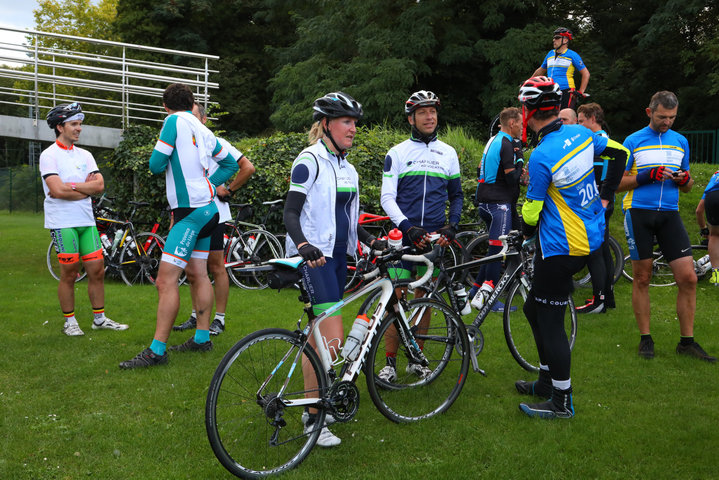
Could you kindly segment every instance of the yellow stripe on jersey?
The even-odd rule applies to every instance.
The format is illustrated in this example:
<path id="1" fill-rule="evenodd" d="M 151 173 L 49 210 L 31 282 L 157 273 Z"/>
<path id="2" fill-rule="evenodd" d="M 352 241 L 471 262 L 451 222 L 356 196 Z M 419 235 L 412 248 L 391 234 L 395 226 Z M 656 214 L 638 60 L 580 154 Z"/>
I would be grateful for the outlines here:
<path id="1" fill-rule="evenodd" d="M 558 189 L 551 183 L 547 191 L 556 206 L 562 220 L 569 249 L 569 256 L 582 256 L 590 254 L 589 240 L 584 223 L 568 206 Z"/>
<path id="2" fill-rule="evenodd" d="M 563 165 L 576 155 L 581 151 L 585 149 L 593 143 L 593 137 L 588 137 L 585 141 L 570 152 L 561 159 L 552 167 L 551 172 L 553 174 Z"/>
<path id="3" fill-rule="evenodd" d="M 645 146 L 634 149 L 632 153 L 647 150 L 675 150 L 684 153 L 684 149 L 678 146 L 672 145 L 648 145 L 650 146 Z"/>

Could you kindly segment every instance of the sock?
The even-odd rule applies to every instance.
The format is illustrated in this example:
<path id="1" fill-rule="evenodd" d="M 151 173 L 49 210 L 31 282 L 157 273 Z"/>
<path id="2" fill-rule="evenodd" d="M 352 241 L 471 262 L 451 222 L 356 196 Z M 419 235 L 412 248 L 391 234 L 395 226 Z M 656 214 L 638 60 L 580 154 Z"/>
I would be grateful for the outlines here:
<path id="1" fill-rule="evenodd" d="M 315 413 L 310 413 L 306 410 L 308 414 L 308 419 L 306 425 L 311 425 L 315 423 L 317 418 L 317 414 Z"/>
<path id="2" fill-rule="evenodd" d="M 392 366 L 390 367 L 396 368 L 396 353 L 393 354 L 388 352 L 386 354 L 386 362 L 387 366 Z"/>
<path id="3" fill-rule="evenodd" d="M 571 388 L 571 379 L 563 380 L 556 380 L 552 379 L 552 386 L 557 389 L 563 391 L 567 390 Z"/>
<path id="4" fill-rule="evenodd" d="M 692 344 L 693 342 L 694 344 L 694 337 L 692 336 L 687 337 L 683 336 L 681 336 L 680 339 L 680 344 L 683 346 L 687 346 Z"/>
<path id="5" fill-rule="evenodd" d="M 166 342 L 162 342 L 158 340 L 154 339 L 150 347 L 151 350 L 157 355 L 161 356 L 165 354 L 166 348 Z"/>
<path id="6" fill-rule="evenodd" d="M 66 324 L 76 324 L 77 326 L 77 320 L 76 320 L 74 311 L 69 311 L 71 312 L 63 312 Z"/>
<path id="7" fill-rule="evenodd" d="M 652 340 L 651 334 L 641 334 L 640 339 L 643 340 Z"/>
<path id="8" fill-rule="evenodd" d="M 94 308 L 93 306 L 94 322 L 97 325 L 101 325 L 105 320 L 105 318 L 104 307 Z"/>
<path id="9" fill-rule="evenodd" d="M 216 312 L 215 315 L 214 319 L 219 321 L 224 327 L 225 323 L 225 313 Z"/>
<path id="10" fill-rule="evenodd" d="M 194 309 L 193 308 L 190 316 L 191 318 L 195 318 L 196 320 L 196 310 Z"/>
<path id="11" fill-rule="evenodd" d="M 204 330 L 196 329 L 195 335 L 194 338 L 195 343 L 200 344 L 207 343 L 210 339 L 210 337 L 209 330 Z"/>

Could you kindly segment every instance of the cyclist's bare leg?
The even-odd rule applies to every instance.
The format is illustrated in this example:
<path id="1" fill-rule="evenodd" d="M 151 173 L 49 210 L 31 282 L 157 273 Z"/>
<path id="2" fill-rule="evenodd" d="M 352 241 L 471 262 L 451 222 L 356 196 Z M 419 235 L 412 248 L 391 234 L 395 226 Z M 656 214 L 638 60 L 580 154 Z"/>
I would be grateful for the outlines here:
<path id="1" fill-rule="evenodd" d="M 214 283 L 214 289 L 216 312 L 225 313 L 229 294 L 229 278 L 224 263 L 224 252 L 221 250 L 209 252 L 208 263 L 209 272 L 213 275 Z"/>
<path id="2" fill-rule="evenodd" d="M 652 274 L 652 268 L 653 258 L 639 260 L 631 260 L 632 264 L 633 277 L 632 292 L 632 304 L 636 320 L 640 335 L 645 335 L 650 333 L 650 307 L 649 286 Z"/>
<path id="3" fill-rule="evenodd" d="M 104 300 L 105 296 L 104 291 L 104 261 L 101 257 L 100 259 L 88 261 L 84 261 L 83 265 L 87 273 L 88 283 L 88 294 L 92 308 L 99 308 L 105 305 Z"/>
<path id="4" fill-rule="evenodd" d="M 156 327 L 154 339 L 166 343 L 168 339 L 179 310 L 180 302 L 178 282 L 184 268 L 162 261 L 160 264 L 156 281 L 156 287 L 158 291 L 158 302 Z"/>
<path id="5" fill-rule="evenodd" d="M 692 257 L 687 256 L 676 259 L 669 263 L 678 286 L 676 310 L 680 326 L 680 336 L 689 337 L 693 336 L 693 328 L 696 305 L 696 292 L 697 278 Z"/>
<path id="6" fill-rule="evenodd" d="M 719 266 L 719 226 L 708 225 L 710 234 L 708 240 L 708 250 L 710 257 L 710 262 L 712 266 Z"/>
<path id="7" fill-rule="evenodd" d="M 58 297 L 61 309 L 64 312 L 69 312 L 74 311 L 74 293 L 75 284 L 81 263 L 79 261 L 69 264 L 60 263 L 60 280 L 58 286 Z"/>
<path id="8" fill-rule="evenodd" d="M 321 334 L 329 348 L 329 352 L 333 361 L 337 358 L 342 345 L 342 341 L 344 337 L 344 332 L 341 315 L 333 315 L 325 319 L 319 327 Z M 318 387 L 314 371 L 306 356 L 303 355 L 302 367 L 303 369 L 304 385 L 306 392 L 306 397 L 318 397 L 317 387 Z M 315 341 L 314 336 L 310 336 L 309 343 L 315 351 L 319 353 Z M 314 414 L 318 410 L 310 407 L 309 413 Z"/>
<path id="9" fill-rule="evenodd" d="M 214 301 L 214 297 L 212 285 L 207 274 L 207 259 L 191 257 L 185 269 L 190 286 L 192 301 L 196 311 L 197 325 L 197 330 L 209 330 L 211 312 Z M 174 317 L 170 325 L 174 322 Z"/>

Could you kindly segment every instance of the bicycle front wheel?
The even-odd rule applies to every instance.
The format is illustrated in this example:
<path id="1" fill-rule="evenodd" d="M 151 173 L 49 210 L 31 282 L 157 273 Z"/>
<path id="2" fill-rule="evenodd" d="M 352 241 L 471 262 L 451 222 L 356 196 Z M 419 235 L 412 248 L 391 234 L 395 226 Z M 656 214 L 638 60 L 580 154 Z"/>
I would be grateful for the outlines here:
<path id="1" fill-rule="evenodd" d="M 649 286 L 657 286 L 661 287 L 668 286 L 672 286 L 676 284 L 673 273 L 669 264 L 669 263 L 661 252 L 657 250 L 653 251 L 652 271 L 652 275 Z M 622 274 L 625 278 L 631 282 L 633 282 L 633 264 L 629 255 L 624 257 L 624 262 Z"/>
<path id="2" fill-rule="evenodd" d="M 612 273 L 611 271 L 613 285 L 621 277 L 624 266 L 624 254 L 620 245 L 616 239 L 610 235 L 608 238 L 607 242 L 612 260 Z M 591 275 L 587 266 L 586 266 L 573 276 L 573 280 L 575 288 L 581 288 L 589 285 L 591 281 Z"/>
<path id="3" fill-rule="evenodd" d="M 51 241 L 47 252 L 47 256 L 46 260 L 48 269 L 51 274 L 56 280 L 60 281 L 60 266 L 54 242 Z M 85 278 L 87 275 L 83 266 L 81 266 L 76 279 L 76 282 L 78 282 Z"/>
<path id="4" fill-rule="evenodd" d="M 520 280 L 516 280 L 509 288 L 503 315 L 503 321 L 505 340 L 513 357 L 521 367 L 530 372 L 539 372 L 539 359 L 535 339 L 530 325 L 523 311 L 523 307 L 530 290 Z M 577 333 L 577 314 L 571 294 L 568 298 L 569 302 L 565 316 L 565 329 L 571 350 L 573 350 Z"/>
<path id="5" fill-rule="evenodd" d="M 235 265 L 227 268 L 228 275 L 237 286 L 246 289 L 263 289 L 267 287 L 267 271 L 254 271 L 251 267 L 256 266 L 274 258 L 280 258 L 284 257 L 284 251 L 277 238 L 268 231 L 258 229 L 244 232 L 237 238 L 231 246 L 227 258 L 227 262 L 239 262 Z"/>
<path id="6" fill-rule="evenodd" d="M 137 284 L 155 284 L 161 260 L 165 242 L 161 236 L 151 232 L 143 232 L 136 235 L 134 239 L 130 237 L 120 253 L 120 275 L 124 282 L 129 286 Z"/>
<path id="7" fill-rule="evenodd" d="M 418 299 L 410 302 L 411 333 L 405 342 L 398 333 L 402 321 L 394 312 L 387 314 L 380 325 L 369 352 L 365 371 L 369 395 L 380 412 L 391 420 L 398 423 L 415 421 L 434 416 L 447 410 L 459 395 L 463 387 L 469 367 L 469 345 L 465 326 L 456 314 L 447 306 L 432 300 Z M 386 367 L 386 352 L 398 344 L 396 359 L 396 378 L 390 381 L 382 380 L 379 375 L 381 370 Z M 417 364 L 410 362 L 409 343 L 416 341 L 428 363 L 424 372 L 417 368 Z"/>
<path id="8" fill-rule="evenodd" d="M 287 401 L 300 400 L 307 396 L 318 397 L 327 389 L 326 378 L 322 371 L 320 360 L 312 348 L 306 345 L 302 357 L 298 359 L 297 355 L 302 346 L 297 334 L 284 329 L 266 329 L 252 333 L 235 344 L 223 357 L 212 378 L 206 401 L 205 422 L 209 442 L 217 458 L 228 471 L 242 478 L 260 478 L 279 473 L 297 466 L 310 452 L 319 437 L 320 428 L 305 434 L 302 420 L 303 406 L 287 406 Z M 311 378 L 318 387 L 309 392 L 305 387 L 306 381 L 302 364 L 303 358 L 310 368 Z M 324 424 L 324 410 L 318 410 L 318 425 Z"/>

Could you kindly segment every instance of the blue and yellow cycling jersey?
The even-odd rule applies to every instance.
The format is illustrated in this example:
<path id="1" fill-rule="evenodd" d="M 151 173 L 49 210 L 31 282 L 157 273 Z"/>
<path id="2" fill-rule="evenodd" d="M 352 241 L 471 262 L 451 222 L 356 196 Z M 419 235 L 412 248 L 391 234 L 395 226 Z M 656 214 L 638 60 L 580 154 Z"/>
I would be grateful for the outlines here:
<path id="1" fill-rule="evenodd" d="M 575 83 L 573 77 L 575 71 L 580 71 L 586 68 L 580 56 L 574 51 L 569 49 L 564 52 L 558 54 L 555 50 L 551 50 L 546 56 L 540 68 L 547 69 L 547 76 L 553 79 L 559 85 L 561 90 L 575 88 Z"/>
<path id="2" fill-rule="evenodd" d="M 703 193 L 701 198 L 704 199 L 707 193 L 708 193 L 719 190 L 719 171 L 718 171 L 714 173 L 710 179 L 708 184 Z"/>
<path id="3" fill-rule="evenodd" d="M 664 166 L 673 171 L 681 169 L 689 171 L 689 146 L 686 138 L 671 129 L 664 133 L 659 133 L 648 126 L 626 137 L 624 145 L 629 151 L 630 155 L 625 169 L 632 176 L 644 170 Z M 623 209 L 637 208 L 666 211 L 678 211 L 679 186 L 674 182 L 669 180 L 641 185 L 627 192 L 623 199 Z"/>
<path id="4" fill-rule="evenodd" d="M 544 202 L 539 217 L 539 238 L 544 258 L 559 255 L 584 256 L 600 247 L 603 241 L 605 224 L 604 211 L 594 177 L 594 156 L 602 153 L 607 145 L 607 139 L 594 134 L 584 127 L 577 125 L 564 125 L 544 136 L 530 158 L 528 170 L 530 178 L 527 199 Z"/>

